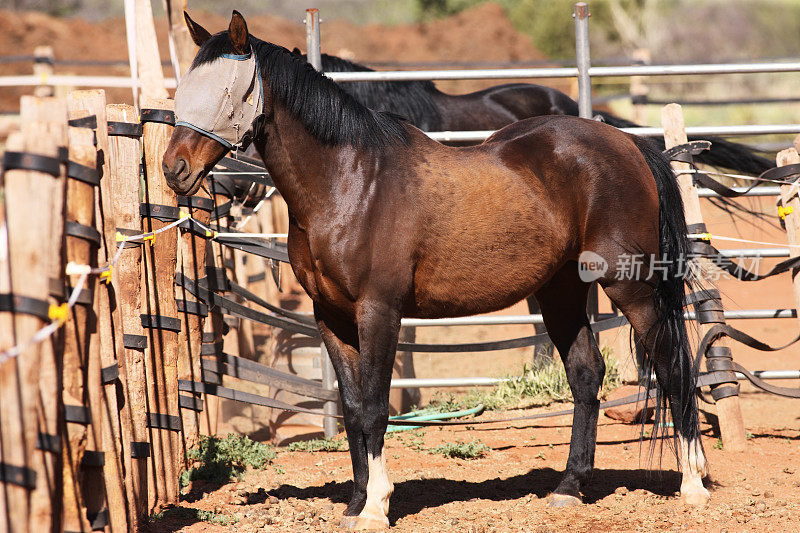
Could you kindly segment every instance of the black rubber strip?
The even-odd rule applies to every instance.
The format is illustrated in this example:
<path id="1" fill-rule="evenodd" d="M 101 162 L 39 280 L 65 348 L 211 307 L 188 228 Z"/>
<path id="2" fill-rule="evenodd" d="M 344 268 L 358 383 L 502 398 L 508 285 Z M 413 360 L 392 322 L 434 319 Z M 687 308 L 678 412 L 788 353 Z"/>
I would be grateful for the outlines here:
<path id="1" fill-rule="evenodd" d="M 105 452 L 99 451 L 85 450 L 82 457 L 81 462 L 81 467 L 87 468 L 88 467 L 95 468 L 99 468 L 105 466 Z"/>
<path id="2" fill-rule="evenodd" d="M 265 280 L 266 278 L 266 271 L 259 273 L 248 276 L 247 281 L 250 284 Z"/>
<path id="3" fill-rule="evenodd" d="M 61 164 L 62 162 L 60 158 L 24 152 L 13 152 L 7 151 L 3 154 L 2 165 L 5 171 L 14 170 L 26 170 L 42 172 L 58 178 L 61 173 Z"/>
<path id="4" fill-rule="evenodd" d="M 59 146 L 61 147 L 57 147 L 57 155 L 60 162 L 64 165 L 69 159 L 69 151 L 68 147 L 64 146 Z M 93 144 L 96 146 L 96 134 Z"/>
<path id="5" fill-rule="evenodd" d="M 218 206 L 215 206 L 214 210 L 212 211 L 211 220 L 214 221 L 221 219 L 229 215 L 232 203 L 233 202 L 229 201 Z"/>
<path id="6" fill-rule="evenodd" d="M 800 175 L 800 164 L 791 164 L 783 166 L 771 168 L 761 174 L 759 177 L 763 179 L 777 180 L 796 181 Z"/>
<path id="7" fill-rule="evenodd" d="M 67 161 L 67 175 L 68 177 L 88 184 L 94 186 L 99 186 L 101 181 L 98 171 L 94 168 L 71 161 Z"/>
<path id="8" fill-rule="evenodd" d="M 155 315 L 141 314 L 140 317 L 142 327 L 148 329 L 160 329 L 177 332 L 181 332 L 181 320 L 177 318 Z"/>
<path id="9" fill-rule="evenodd" d="M 146 108 L 141 110 L 140 115 L 140 119 L 141 123 L 152 122 L 162 123 L 175 126 L 175 111 L 159 109 Z"/>
<path id="10" fill-rule="evenodd" d="M 231 290 L 231 283 L 227 276 L 226 269 L 210 266 L 206 266 L 205 271 L 205 277 L 201 278 L 200 284 L 216 292 L 227 292 Z"/>
<path id="11" fill-rule="evenodd" d="M 82 425 L 90 425 L 92 421 L 91 413 L 89 408 L 82 406 L 70 405 L 64 404 L 64 420 L 70 423 L 74 423 Z"/>
<path id="12" fill-rule="evenodd" d="M 692 155 L 698 155 L 704 151 L 710 149 L 712 144 L 710 141 L 698 140 L 674 146 L 670 149 L 664 150 L 663 154 L 672 161 L 678 161 L 692 164 Z"/>
<path id="13" fill-rule="evenodd" d="M 37 317 L 44 321 L 49 321 L 49 312 L 50 306 L 49 302 L 35 298 L 13 294 L 0 294 L 0 312 L 6 312 L 26 314 Z"/>
<path id="14" fill-rule="evenodd" d="M 120 375 L 119 372 L 119 368 L 118 364 L 114 364 L 107 367 L 101 369 L 101 380 L 104 385 L 112 383 L 118 380 Z"/>
<path id="15" fill-rule="evenodd" d="M 727 272 L 734 277 L 742 281 L 757 281 L 789 271 L 800 266 L 800 257 L 791 257 L 779 263 L 767 272 L 763 274 L 758 274 L 750 271 L 729 258 L 722 256 L 717 249 L 707 242 L 703 241 L 695 241 L 691 243 L 692 252 L 709 258 L 715 266 Z"/>
<path id="16" fill-rule="evenodd" d="M 95 531 L 103 530 L 109 523 L 109 514 L 107 509 L 105 509 L 96 513 L 87 513 L 87 520 L 89 521 L 91 529 Z"/>
<path id="17" fill-rule="evenodd" d="M 139 138 L 143 136 L 143 127 L 141 123 L 133 123 L 113 121 L 108 121 L 107 126 L 108 136 L 125 136 Z"/>
<path id="18" fill-rule="evenodd" d="M 724 385 L 713 387 L 711 391 L 711 397 L 716 401 L 722 400 L 721 399 L 733 396 L 738 396 L 740 387 L 738 383 L 730 385 Z"/>
<path id="19" fill-rule="evenodd" d="M 130 349 L 136 350 L 143 351 L 148 347 L 148 337 L 144 335 L 124 334 L 123 337 L 123 344 L 125 348 Z"/>
<path id="20" fill-rule="evenodd" d="M 190 410 L 198 412 L 202 412 L 204 409 L 204 403 L 202 399 L 194 396 L 179 395 L 179 404 L 181 408 Z"/>
<path id="21" fill-rule="evenodd" d="M 182 424 L 179 416 L 157 413 L 148 413 L 148 427 L 173 431 L 182 431 Z"/>
<path id="22" fill-rule="evenodd" d="M 193 301 L 189 301 L 182 299 L 176 298 L 177 308 L 179 313 L 185 313 L 187 314 L 205 317 L 208 316 L 208 307 L 204 304 L 200 302 Z"/>
<path id="23" fill-rule="evenodd" d="M 124 237 L 128 237 L 141 235 L 143 232 L 142 230 L 138 230 L 121 228 L 116 228 L 117 232 Z M 123 247 L 125 249 L 138 247 L 142 245 L 144 241 L 138 240 L 134 241 L 125 241 Z M 116 246 L 118 247 L 118 242 Z"/>
<path id="24" fill-rule="evenodd" d="M 703 223 L 698 223 L 694 224 L 687 224 L 687 233 L 691 234 L 704 233 L 708 232 L 706 225 Z"/>
<path id="25" fill-rule="evenodd" d="M 94 244 L 99 246 L 101 238 L 99 231 L 94 227 L 85 225 L 72 221 L 65 221 L 64 227 L 64 231 L 66 235 L 86 240 Z"/>
<path id="26" fill-rule="evenodd" d="M 195 209 L 198 209 L 209 212 L 213 211 L 215 204 L 212 199 L 198 196 L 177 196 L 177 203 L 179 207 L 187 207 Z"/>
<path id="27" fill-rule="evenodd" d="M 64 281 L 58 278 L 50 278 L 48 281 L 48 292 L 50 296 L 59 300 L 63 301 L 66 297 L 66 290 L 65 286 Z"/>
<path id="28" fill-rule="evenodd" d="M 178 207 L 147 203 L 145 202 L 140 204 L 140 216 L 143 218 L 151 218 L 165 222 L 173 222 L 180 219 L 180 210 Z"/>
<path id="29" fill-rule="evenodd" d="M 201 356 L 207 356 L 218 355 L 223 354 L 223 342 L 218 342 L 216 343 L 207 343 L 201 344 L 200 353 Z"/>
<path id="30" fill-rule="evenodd" d="M 36 471 L 30 468 L 11 465 L 1 462 L 0 463 L 0 482 L 19 486 L 33 491 L 36 487 L 37 475 Z"/>
<path id="31" fill-rule="evenodd" d="M 203 332 L 201 336 L 201 342 L 204 343 L 213 343 L 216 337 L 214 333 L 215 332 Z"/>
<path id="32" fill-rule="evenodd" d="M 73 119 L 68 120 L 68 126 L 75 127 L 93 129 L 97 129 L 97 119 L 96 115 L 90 115 L 85 117 Z"/>
<path id="33" fill-rule="evenodd" d="M 79 305 L 89 306 L 93 305 L 93 294 L 91 290 L 87 288 L 83 288 L 77 297 L 75 303 Z M 66 294 L 71 295 L 73 290 L 72 286 L 66 285 Z"/>
<path id="34" fill-rule="evenodd" d="M 39 432 L 37 438 L 36 449 L 52 453 L 60 453 L 62 449 L 61 444 L 61 439 L 59 435 L 55 435 Z"/>
<path id="35" fill-rule="evenodd" d="M 130 443 L 131 447 L 131 458 L 138 459 L 142 459 L 150 457 L 151 454 L 150 449 L 150 442 L 141 442 L 133 441 Z"/>

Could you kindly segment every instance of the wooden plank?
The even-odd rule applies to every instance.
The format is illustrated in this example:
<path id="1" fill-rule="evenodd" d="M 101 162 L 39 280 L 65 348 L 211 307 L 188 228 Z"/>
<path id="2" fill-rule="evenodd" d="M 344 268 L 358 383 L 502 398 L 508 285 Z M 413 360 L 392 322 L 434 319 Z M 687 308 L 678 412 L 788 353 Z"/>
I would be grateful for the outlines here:
<path id="1" fill-rule="evenodd" d="M 179 336 L 178 375 L 180 379 L 199 380 L 201 375 L 200 354 L 205 317 L 184 312 L 180 316 L 183 326 Z M 180 272 L 193 279 L 199 279 L 205 276 L 205 271 L 208 239 L 188 231 L 181 234 L 179 244 Z M 184 426 L 184 450 L 191 448 L 199 438 L 201 411 L 183 410 L 182 415 Z M 210 222 L 210 212 L 199 209 L 186 207 L 192 218 L 206 225 Z M 192 302 L 198 301 L 182 287 L 175 286 L 175 297 L 181 301 Z M 210 195 L 202 188 L 195 196 L 210 199 Z"/>
<path id="2" fill-rule="evenodd" d="M 785 214 L 784 222 L 789 246 L 789 253 L 790 257 L 795 257 L 800 256 L 800 198 L 798 198 L 798 181 L 793 184 L 781 185 L 781 203 L 785 209 L 790 208 L 791 212 Z M 780 151 L 777 155 L 776 159 L 777 167 L 800 163 L 800 156 L 795 148 L 791 148 Z M 800 270 L 792 269 L 792 284 L 796 308 L 800 310 Z"/>
<path id="3" fill-rule="evenodd" d="M 121 315 L 119 305 L 111 305 L 118 299 L 113 283 L 109 282 L 99 284 L 96 290 L 98 325 L 97 330 L 98 338 L 97 349 L 99 357 L 91 362 L 90 378 L 97 387 L 89 387 L 91 404 L 99 406 L 98 417 L 93 425 L 96 429 L 95 436 L 99 443 L 98 448 L 107 454 L 103 470 L 107 495 L 110 529 L 121 530 L 127 527 L 126 499 L 121 456 L 121 431 L 115 381 L 103 384 L 100 378 L 102 368 L 119 367 L 118 354 L 123 352 Z M 72 91 L 69 96 L 70 107 L 78 110 L 69 118 L 82 118 L 81 114 L 95 115 L 97 125 L 95 132 L 99 169 L 103 178 L 100 185 L 100 194 L 95 196 L 95 216 L 101 239 L 98 255 L 98 265 L 108 264 L 113 260 L 116 250 L 113 199 L 115 193 L 109 176 L 112 170 L 109 155 L 109 140 L 106 115 L 106 96 L 103 90 Z"/>
<path id="4" fill-rule="evenodd" d="M 50 234 L 53 225 L 52 218 L 62 216 L 62 211 L 52 211 L 56 185 L 64 183 L 59 178 L 43 172 L 22 170 L 8 170 L 3 175 L 3 211 L 5 215 L 0 232 L 6 232 L 1 246 L 8 247 L 0 251 L 0 293 L 10 293 L 47 301 L 49 296 L 49 281 L 53 263 L 52 254 L 60 254 L 60 248 L 54 248 L 48 240 L 57 237 Z M 20 356 L 0 363 L 0 461 L 6 465 L 25 468 L 37 473 L 37 483 L 47 484 L 48 480 L 41 470 L 42 463 L 36 461 L 36 446 L 39 430 L 40 367 L 45 348 L 43 343 L 27 344 L 34 334 L 49 321 L 28 314 L 0 312 L 0 353 L 18 345 L 22 347 Z M 65 143 L 66 109 L 50 99 L 23 97 L 21 101 L 22 133 L 8 138 L 7 150 L 35 153 L 51 157 L 58 157 L 58 147 Z M 48 510 L 42 516 L 43 506 L 35 495 L 33 488 L 0 481 L 0 529 L 24 532 L 39 528 L 39 519 L 49 526 L 53 522 Z"/>
<path id="5" fill-rule="evenodd" d="M 137 531 L 140 524 L 146 523 L 148 513 L 148 457 L 139 455 L 132 457 L 133 442 L 150 444 L 147 426 L 147 400 L 145 362 L 145 350 L 123 348 L 120 359 L 123 378 L 123 393 L 126 400 L 122 418 L 126 422 L 123 426 L 122 456 L 127 474 L 125 478 L 128 509 L 128 531 Z M 141 233 L 141 222 L 139 216 L 139 204 L 141 144 L 139 139 L 127 136 L 110 136 L 109 141 L 109 178 L 113 191 L 114 227 Z M 115 286 L 124 288 L 117 295 L 123 334 L 143 336 L 145 332 L 140 323 L 141 303 L 142 247 L 136 246 L 124 250 L 117 261 L 113 276 Z M 138 114 L 133 106 L 122 104 L 111 104 L 106 107 L 106 121 L 139 123 Z"/>
<path id="6" fill-rule="evenodd" d="M 178 332 L 163 329 L 149 329 L 147 333 L 151 349 L 147 360 L 149 412 L 174 416 L 180 416 L 177 384 Z M 174 277 L 177 253 L 177 231 L 168 231 L 158 236 L 151 244 L 144 247 L 145 264 L 144 275 L 146 303 L 142 313 L 173 318 L 179 317 L 175 300 Z M 150 511 L 157 511 L 178 502 L 178 477 L 182 463 L 180 435 L 168 430 L 151 428 L 151 441 L 153 445 L 153 490 L 150 490 Z M 167 186 L 163 173 L 162 162 L 173 128 L 165 123 L 144 123 L 143 146 L 146 172 L 144 201 L 153 204 L 175 207 L 177 203 L 176 194 Z M 174 102 L 168 99 L 152 98 L 142 95 L 142 108 L 165 109 L 174 110 Z M 168 223 L 149 218 L 143 220 L 144 227 L 149 231 L 160 229 Z"/>
<path id="7" fill-rule="evenodd" d="M 169 31 L 173 41 L 180 68 L 180 75 L 186 74 L 199 48 L 194 43 L 185 22 L 184 13 L 187 9 L 187 0 L 165 0 L 169 26 Z"/>
<path id="8" fill-rule="evenodd" d="M 71 318 L 65 325 L 65 343 L 63 355 L 63 404 L 69 406 L 84 406 L 86 401 L 85 380 L 84 371 L 90 355 L 90 332 L 97 320 L 93 306 L 78 304 L 72 308 Z M 83 512 L 83 497 L 80 485 L 80 463 L 87 444 L 87 426 L 67 422 L 62 442 L 63 454 L 63 476 L 64 494 L 63 517 L 65 529 L 69 531 L 82 531 L 89 527 Z M 95 188 L 90 184 L 77 180 L 67 180 L 66 190 L 67 220 L 95 228 Z M 92 168 L 96 165 L 96 151 L 93 132 L 84 128 L 69 128 L 69 157 L 71 161 Z M 97 266 L 97 246 L 90 241 L 69 235 L 66 239 L 66 261 L 81 265 Z M 94 297 L 95 277 L 87 278 L 83 291 L 93 303 Z M 69 285 L 74 287 L 78 282 L 78 276 L 70 276 Z"/>
<path id="9" fill-rule="evenodd" d="M 727 451 L 743 451 L 746 446 L 746 440 L 738 394 L 719 399 L 716 403 L 723 442 Z M 679 173 L 677 178 L 684 204 L 686 224 L 701 224 L 703 221 L 697 189 L 693 182 L 692 175 L 681 171 L 691 170 L 691 166 L 687 163 L 675 161 L 671 163 L 673 170 Z M 665 145 L 667 149 L 688 142 L 681 107 L 677 104 L 669 104 L 662 109 L 661 117 L 665 133 Z M 714 288 L 714 284 L 707 274 L 715 267 L 708 258 L 701 257 L 696 260 L 700 275 L 698 280 L 702 287 L 710 289 Z M 701 339 L 710 328 L 712 324 L 699 324 L 699 331 Z M 728 345 L 724 337 L 714 344 L 723 347 Z M 732 384 L 720 384 L 727 387 Z"/>
<path id="10" fill-rule="evenodd" d="M 168 94 L 165 87 L 164 78 L 155 30 L 152 8 L 150 0 L 135 0 L 136 48 L 139 80 L 141 84 L 141 96 L 151 98 L 166 98 Z M 143 100 L 141 104 L 142 108 L 147 108 Z"/>
<path id="11" fill-rule="evenodd" d="M 55 333 L 49 342 L 43 343 L 38 395 L 39 432 L 57 439 L 63 424 L 60 419 L 62 405 L 60 396 L 63 346 L 63 329 Z M 34 458 L 37 464 L 36 468 L 42 477 L 33 496 L 33 523 L 44 529 L 58 530 L 61 520 L 62 484 L 62 456 L 56 452 L 38 450 Z M 66 182 L 65 169 L 62 165 L 62 175 L 54 181 L 49 200 L 52 213 L 50 232 L 42 237 L 42 245 L 51 249 L 49 279 L 58 281 L 63 288 L 65 278 L 64 243 L 65 186 Z M 67 147 L 66 108 L 64 100 L 59 98 L 40 98 L 38 107 L 39 120 L 56 122 L 54 132 L 61 136 L 58 142 L 59 146 Z M 62 304 L 61 299 L 51 298 L 51 304 Z M 52 55 L 52 49 L 39 52 Z"/>

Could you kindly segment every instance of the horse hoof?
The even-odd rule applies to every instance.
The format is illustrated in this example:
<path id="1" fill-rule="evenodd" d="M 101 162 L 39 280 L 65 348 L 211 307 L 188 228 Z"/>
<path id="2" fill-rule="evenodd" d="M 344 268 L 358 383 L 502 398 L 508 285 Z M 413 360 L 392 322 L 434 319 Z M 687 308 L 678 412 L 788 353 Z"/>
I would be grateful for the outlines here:
<path id="1" fill-rule="evenodd" d="M 552 494 L 549 500 L 548 505 L 550 507 L 568 507 L 577 506 L 582 504 L 582 500 L 579 498 L 573 496 L 561 494 Z"/>
<path id="2" fill-rule="evenodd" d="M 703 487 L 693 487 L 691 490 L 681 491 L 681 499 L 686 506 L 704 506 L 710 501 L 710 493 Z"/>
<path id="3" fill-rule="evenodd" d="M 353 529 L 358 531 L 369 530 L 383 530 L 389 528 L 389 523 L 388 518 L 384 517 L 383 518 L 371 517 L 355 517 L 356 521 Z"/>
<path id="4" fill-rule="evenodd" d="M 343 529 L 354 529 L 358 518 L 358 516 L 343 516 L 340 521 L 339 527 Z"/>

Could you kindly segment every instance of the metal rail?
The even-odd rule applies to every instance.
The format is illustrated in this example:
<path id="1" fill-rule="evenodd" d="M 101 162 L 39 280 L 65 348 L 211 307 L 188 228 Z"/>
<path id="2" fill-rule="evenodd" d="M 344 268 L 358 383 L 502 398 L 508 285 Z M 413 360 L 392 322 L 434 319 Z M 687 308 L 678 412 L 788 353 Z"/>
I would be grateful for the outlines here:
<path id="1" fill-rule="evenodd" d="M 435 388 L 458 387 L 486 387 L 495 386 L 503 382 L 511 380 L 512 378 L 472 377 L 466 377 L 462 378 L 396 378 L 391 381 L 391 388 Z M 763 379 L 800 379 L 800 370 L 758 370 L 751 373 L 757 377 Z M 737 372 L 736 376 L 738 380 L 746 380 L 744 375 Z"/>
<path id="2" fill-rule="evenodd" d="M 558 78 L 577 77 L 579 73 L 578 67 L 558 67 L 554 68 L 533 68 L 426 70 L 349 72 L 325 73 L 333 80 L 339 82 L 374 81 L 458 80 L 540 78 Z M 800 71 L 800 61 L 781 63 L 747 63 L 725 64 L 675 65 L 595 66 L 589 68 L 588 73 L 591 77 L 663 76 L 680 75 L 689 75 L 796 72 Z"/>
<path id="3" fill-rule="evenodd" d="M 480 315 L 476 316 L 433 319 L 404 318 L 401 322 L 402 326 L 415 327 L 467 326 L 514 325 L 521 325 L 544 324 L 542 314 L 530 314 L 528 315 Z M 792 318 L 797 318 L 797 313 L 795 309 L 756 309 L 752 310 L 726 310 L 724 314 L 725 318 L 730 320 L 739 319 Z M 695 314 L 692 310 L 684 313 L 685 319 L 695 320 Z"/>
<path id="4" fill-rule="evenodd" d="M 706 126 L 685 127 L 688 136 L 723 136 L 746 135 L 787 134 L 793 134 L 800 133 L 800 124 L 774 124 L 770 125 Z M 440 142 L 483 141 L 493 134 L 496 130 L 478 130 L 474 131 L 453 131 L 425 132 L 429 137 Z M 664 132 L 663 128 L 655 127 L 640 127 L 636 128 L 619 128 L 624 132 L 644 137 L 662 137 Z"/>

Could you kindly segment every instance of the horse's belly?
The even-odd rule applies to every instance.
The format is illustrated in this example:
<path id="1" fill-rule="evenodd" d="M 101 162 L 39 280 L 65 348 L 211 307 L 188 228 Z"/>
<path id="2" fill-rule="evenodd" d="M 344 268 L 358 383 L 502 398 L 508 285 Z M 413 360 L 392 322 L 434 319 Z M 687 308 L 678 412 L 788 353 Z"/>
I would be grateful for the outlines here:
<path id="1" fill-rule="evenodd" d="M 424 258 L 417 264 L 414 280 L 414 305 L 413 314 L 423 318 L 473 315 L 503 309 L 532 294 L 551 277 L 556 267 L 553 255 L 540 248 L 515 248 L 504 250 L 478 249 L 469 254 L 446 254 Z"/>

